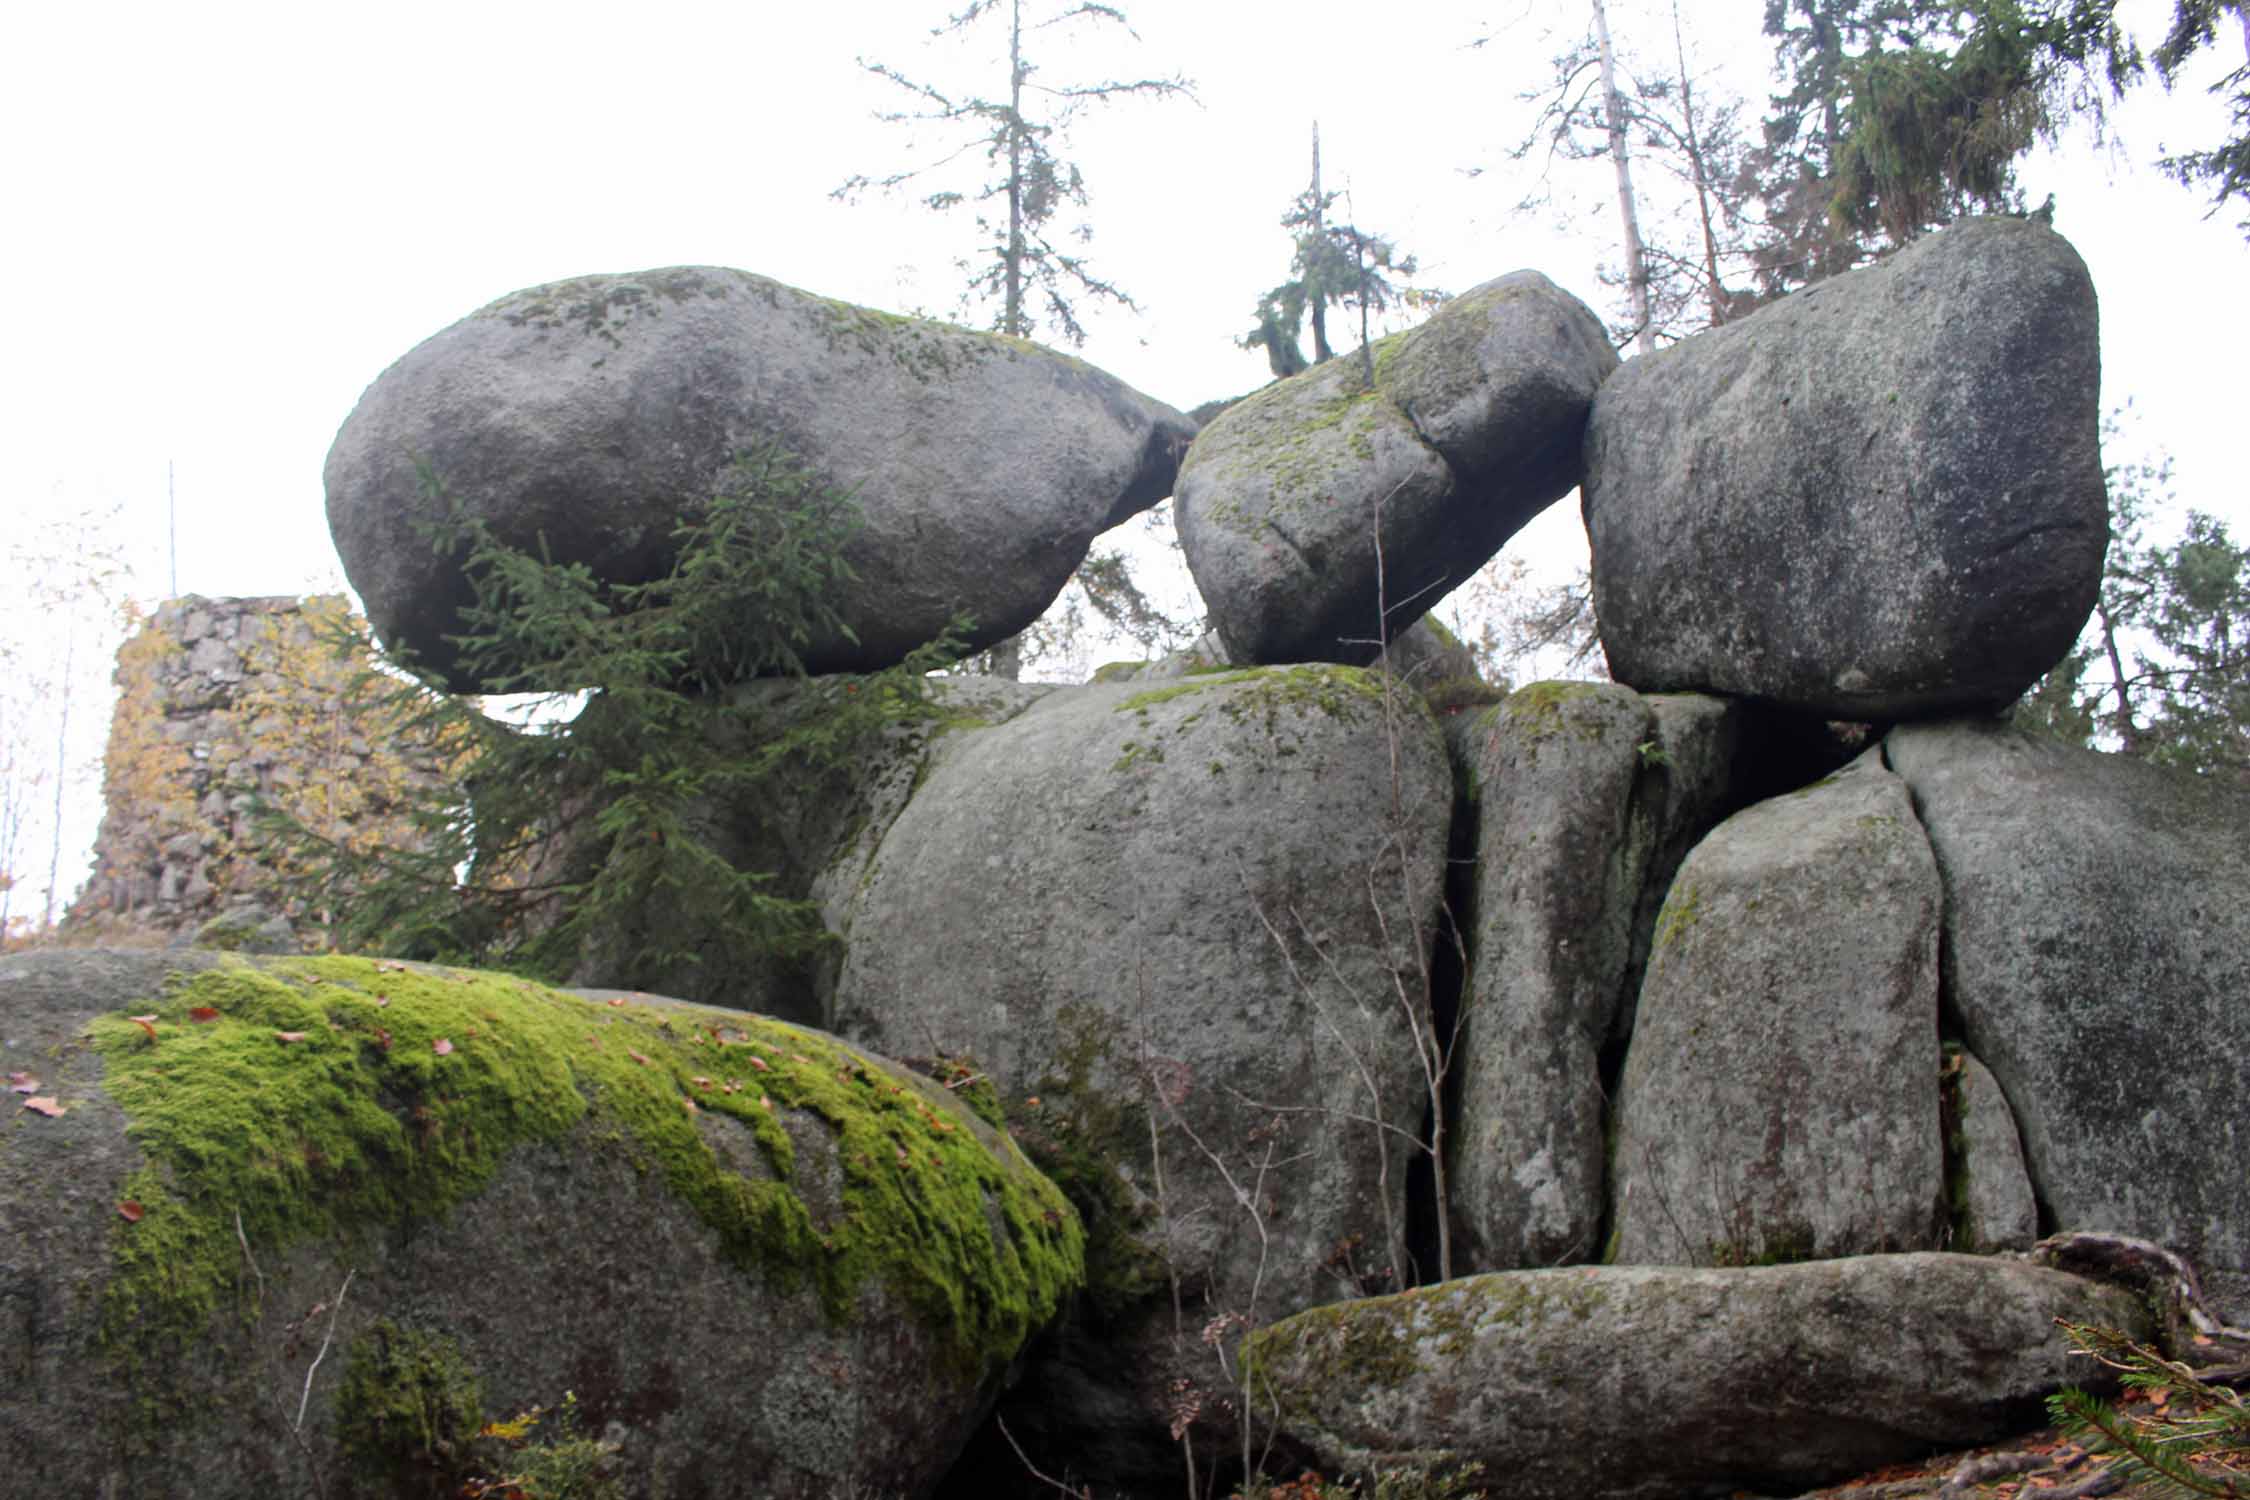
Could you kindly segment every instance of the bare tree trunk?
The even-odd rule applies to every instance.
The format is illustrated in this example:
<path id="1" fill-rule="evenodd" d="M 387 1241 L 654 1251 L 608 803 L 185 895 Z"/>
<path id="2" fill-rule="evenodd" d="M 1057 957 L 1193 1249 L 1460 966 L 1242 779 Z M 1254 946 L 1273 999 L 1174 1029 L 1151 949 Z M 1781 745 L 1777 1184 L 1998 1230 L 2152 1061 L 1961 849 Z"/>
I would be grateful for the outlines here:
<path id="1" fill-rule="evenodd" d="M 1022 149 L 1024 130 L 1022 111 L 1022 93 L 1026 76 L 1021 55 L 1021 0 L 1012 0 L 1010 27 L 1011 98 L 1008 124 L 1009 172 L 1007 185 L 1009 212 L 1009 235 L 1005 258 L 1005 279 L 1002 333 L 1017 337 L 1028 337 L 1031 331 L 1023 311 L 1022 267 L 1024 262 Z"/>
<path id="2" fill-rule="evenodd" d="M 2100 622 L 2104 649 L 2111 668 L 2114 703 L 2112 725 L 2126 754 L 2138 754 L 2141 748 L 2141 735 L 2133 716 L 2128 682 L 2117 641 L 2116 626 L 2106 602 L 2097 599 L 2095 610 Z"/>
<path id="3" fill-rule="evenodd" d="M 1312 128 L 1312 163 L 1311 196 L 1313 220 L 1312 234 L 1315 247 L 1325 247 L 1326 239 L 1318 125 L 1316 120 Z M 1314 363 L 1325 363 L 1333 356 L 1327 337 L 1325 319 L 1326 299 L 1319 286 L 1308 287 L 1312 329 L 1315 346 Z"/>
<path id="4" fill-rule="evenodd" d="M 72 694 L 76 630 L 73 624 L 66 628 L 64 661 L 57 698 L 58 721 L 56 763 L 56 784 L 49 867 L 42 926 L 51 931 L 54 926 L 60 855 L 63 843 L 65 798 L 69 777 L 68 730 Z"/>
<path id="5" fill-rule="evenodd" d="M 1717 326 L 1726 320 L 1730 299 L 1724 290 L 1719 270 L 1704 152 L 1696 122 L 1692 93 L 1692 83 L 1686 66 L 1678 3 L 1674 0 L 1672 11 L 1675 34 L 1675 55 L 1681 93 L 1682 113 L 1700 222 L 1704 255 L 1705 293 L 1711 325 Z"/>
<path id="6" fill-rule="evenodd" d="M 1637 220 L 1636 203 L 1630 178 L 1628 133 L 1622 99 L 1616 84 L 1613 51 L 1606 15 L 1605 0 L 1592 0 L 1604 94 L 1606 122 L 1616 174 L 1625 248 L 1630 304 L 1637 326 L 1634 341 L 1636 351 L 1645 355 L 1654 348 L 1646 256 Z"/>
<path id="7" fill-rule="evenodd" d="M 1355 223 L 1353 239 L 1358 287 L 1363 385 L 1371 391 L 1375 383 L 1375 373 L 1369 322 L 1369 294 L 1368 273 L 1364 238 L 1357 232 Z M 1388 627 L 1383 632 L 1387 640 Z M 1356 211 L 1352 214 L 1356 222 Z"/>

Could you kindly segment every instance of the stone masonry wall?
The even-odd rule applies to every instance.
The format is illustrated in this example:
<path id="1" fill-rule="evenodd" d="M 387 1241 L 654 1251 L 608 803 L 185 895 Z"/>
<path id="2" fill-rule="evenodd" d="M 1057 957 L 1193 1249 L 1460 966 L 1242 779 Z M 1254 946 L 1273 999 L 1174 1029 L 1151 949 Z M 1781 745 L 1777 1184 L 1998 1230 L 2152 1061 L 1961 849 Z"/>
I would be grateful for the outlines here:
<path id="1" fill-rule="evenodd" d="M 341 597 L 186 598 L 165 602 L 120 651 L 114 678 L 120 692 L 104 762 L 105 810 L 92 875 L 66 922 L 110 936 L 187 940 L 216 919 L 267 949 L 317 945 L 324 918 L 299 860 L 260 834 L 251 814 L 259 798 L 285 809 L 306 828 L 357 849 L 411 838 L 407 800 L 450 775 L 451 757 L 380 702 L 380 689 L 352 681 L 369 662 L 363 644 L 338 653 L 339 630 L 360 625 Z"/>

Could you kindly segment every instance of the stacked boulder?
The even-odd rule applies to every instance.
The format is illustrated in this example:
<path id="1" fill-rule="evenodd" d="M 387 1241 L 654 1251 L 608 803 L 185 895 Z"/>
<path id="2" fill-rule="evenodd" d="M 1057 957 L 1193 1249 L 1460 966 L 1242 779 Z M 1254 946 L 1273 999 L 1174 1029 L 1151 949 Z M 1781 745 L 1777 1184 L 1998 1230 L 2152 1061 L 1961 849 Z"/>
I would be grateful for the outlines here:
<path id="1" fill-rule="evenodd" d="M 972 650 L 1012 637 L 1049 606 L 1098 533 L 1165 499 L 1193 427 L 1178 413 L 1080 361 L 1030 343 L 831 301 L 741 270 L 682 267 L 553 283 L 504 296 L 420 344 L 377 378 L 339 431 L 325 467 L 328 516 L 347 573 L 379 637 L 465 692 L 481 688 L 449 642 L 468 592 L 457 557 L 430 544 L 431 529 L 459 520 L 480 524 L 496 542 L 628 585 L 661 576 L 674 558 L 676 528 L 727 486 L 738 461 L 781 458 L 823 489 L 851 494 L 861 523 L 844 554 L 854 576 L 832 600 L 842 627 L 804 644 L 803 662 L 813 672 L 865 671 L 893 664 L 967 614 Z"/>
<path id="2" fill-rule="evenodd" d="M 1580 438 L 1592 395 L 1618 363 L 1596 316 L 1542 275 L 1528 271 L 1497 278 L 1445 303 L 1427 323 L 1270 386 L 1225 409 L 1197 439 L 1179 473 L 1176 518 L 1187 562 L 1231 659 L 1245 662 L 1370 661 L 1440 598 L 1491 558 L 1512 534 L 1578 483 Z"/>
<path id="3" fill-rule="evenodd" d="M 2230 998 L 2250 986 L 2250 797 L 2235 789 L 2039 739 L 1993 719 L 2070 648 L 2096 595 L 2106 540 L 2094 292 L 2075 252 L 2037 223 L 1977 220 L 1616 372 L 1589 400 L 1580 472 L 1602 638 L 1616 685 L 1535 684 L 1452 736 L 1475 817 L 1470 977 L 1458 1000 L 1445 1207 L 1463 1282 L 1303 1313 L 1256 1335 L 1250 1356 L 1281 1407 L 1280 1430 L 1314 1460 L 1346 1470 L 1476 1459 L 1537 1495 L 1688 1494 L 1807 1485 L 2002 1430 L 1996 1414 L 2075 1375 L 2052 1318 L 2131 1325 L 2139 1313 L 2061 1272 L 1931 1251 L 2019 1251 L 2056 1230 L 2147 1237 L 2189 1257 L 2219 1314 L 2250 1315 L 2250 1257 L 2232 1124 L 2245 1113 L 2250 1024 Z M 1322 475 L 1339 516 L 1403 488 L 1371 443 L 1351 476 Z M 1783 1347 L 1788 1370 L 1830 1365 L 1849 1374 L 1827 1397 L 1763 1365 Z M 1933 1363 L 1964 1382 L 1951 1415 L 1923 1402 Z M 1206 459 L 1198 445 L 1182 470 L 1183 529 Z M 1751 1413 L 1739 1393 L 1772 1384 L 1791 1394 Z M 1891 1372 L 1862 1357 L 1871 1348 L 1919 1351 Z M 1267 442 L 1266 468 L 1290 473 L 1291 448 Z M 1657 1349 L 1693 1367 L 1651 1374 Z"/>
<path id="4" fill-rule="evenodd" d="M 1593 553 L 1594 600 L 1613 677 L 1646 692 L 1697 690 L 1767 700 L 1839 720 L 1895 720 L 1993 708 L 2011 702 L 2069 650 L 2095 600 L 2109 530 L 2098 433 L 2099 361 L 2094 290 L 2083 263 L 2063 238 L 2029 220 L 1979 219 L 1926 238 L 1878 265 L 1831 280 L 1627 366 L 1599 394 L 1586 430 L 1583 506 Z"/>
<path id="5" fill-rule="evenodd" d="M 346 1048 L 402 1161 L 458 1144 L 435 1188 L 492 1209 L 381 1240 L 345 1336 L 375 1352 L 442 1331 L 509 1402 L 543 1400 L 539 1371 L 590 1343 L 631 1472 L 674 1493 L 811 1493 L 837 1483 L 964 1498 L 1078 1485 L 1151 1498 L 1277 1427 L 1278 1454 L 1346 1472 L 1479 1462 L 1513 1494 L 1612 1499 L 1798 1488 L 2011 1430 L 2058 1384 L 2081 1379 L 2056 1319 L 2159 1334 L 2133 1295 L 2019 1253 L 2056 1230 L 2160 1239 L 2199 1264 L 2220 1313 L 2250 1313 L 2250 1224 L 2234 1167 L 2250 1069 L 2250 797 L 2034 737 L 1992 717 L 2065 651 L 2094 596 L 2104 545 L 2092 288 L 2070 247 L 2035 223 L 1981 220 L 1623 368 L 1587 309 L 1532 272 L 1489 281 L 1415 329 L 1226 408 L 1205 431 L 1082 364 L 1029 345 L 835 304 L 744 273 L 694 268 L 568 282 L 506 297 L 416 349 L 371 387 L 329 460 L 330 517 L 378 630 L 466 688 L 474 666 L 446 653 L 466 584 L 416 537 L 455 506 L 494 536 L 628 585 L 670 566 L 673 531 L 747 454 L 775 454 L 863 509 L 818 672 L 893 664 L 965 609 L 989 643 L 1038 614 L 1100 529 L 1169 491 L 1215 631 L 1190 657 L 1080 687 L 945 685 L 941 715 L 803 800 L 712 809 L 724 856 L 815 902 L 836 945 L 825 969 L 702 975 L 696 997 L 820 1027 L 336 960 L 246 971 L 59 960 L 0 972 L 27 1046 L 60 1058 L 61 1153 L 26 1160 L 80 1211 L 218 1212 L 156 1123 L 194 1074 L 145 1067 L 190 1047 L 208 1007 L 234 1046 Z M 1453 650 L 1408 628 L 1527 518 L 1579 486 L 1612 684 L 1533 684 L 1474 716 L 1406 679 L 1459 677 Z M 88 1439 L 115 1399 L 77 1361 L 116 1335 L 86 1320 L 141 1284 L 130 1241 L 71 1220 L 90 1295 L 37 1272 L 62 1334 L 32 1348 L 30 1386 L 88 1420 L 8 1459 L 55 1490 L 90 1490 L 141 1460 Z M 302 1309 L 394 1208 L 305 1135 L 316 1231 L 256 1244 L 275 1294 L 223 1351 L 266 1385 L 300 1372 Z M 652 1322 L 501 1320 L 454 1285 L 504 1226 L 517 1275 L 576 1288 L 616 1253 L 513 1231 L 553 1193 L 565 1219 L 646 1223 Z M 348 1435 L 332 1396 L 313 1398 L 333 1437 L 249 1422 L 165 1459 L 233 1480 Z M 552 1119 L 494 1087 L 456 1122 L 448 1057 L 507 1059 Z M 801 682 L 726 685 L 787 723 L 818 699 Z M 908 1420 L 872 1384 L 921 1368 Z M 667 1361 L 665 1341 L 694 1327 L 693 1371 Z M 749 1466 L 685 1467 L 732 1443 Z"/>

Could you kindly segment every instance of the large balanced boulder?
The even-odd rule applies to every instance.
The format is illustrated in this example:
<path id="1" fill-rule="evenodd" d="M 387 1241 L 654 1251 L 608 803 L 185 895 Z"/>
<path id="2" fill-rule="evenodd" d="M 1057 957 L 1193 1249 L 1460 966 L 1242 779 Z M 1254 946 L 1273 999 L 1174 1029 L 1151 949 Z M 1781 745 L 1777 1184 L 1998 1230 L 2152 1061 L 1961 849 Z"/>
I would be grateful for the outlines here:
<path id="1" fill-rule="evenodd" d="M 1001 725 L 948 735 L 927 778 L 889 828 L 840 929 L 847 945 L 831 1026 L 880 1052 L 961 1056 L 996 1084 L 1026 1145 L 1110 1209 L 1089 1223 L 1096 1344 L 1033 1372 L 1007 1419 L 1016 1437 L 1079 1469 L 1098 1448 L 1104 1484 L 1177 1480 L 1179 1448 L 1167 1432 L 1177 1379 L 1203 1389 L 1220 1368 L 1198 1334 L 1213 1318 L 1263 1319 L 1377 1286 L 1405 1284 L 1407 1168 L 1430 1101 L 1416 1037 L 1427 1038 L 1427 975 L 1446 860 L 1452 785 L 1440 732 L 1417 695 L 1383 675 L 1347 667 L 1302 666 L 1208 673 L 1146 688 L 1131 684 L 1058 690 Z"/>
<path id="2" fill-rule="evenodd" d="M 325 468 L 329 520 L 340 557 L 379 637 L 474 690 L 448 642 L 467 594 L 459 557 L 440 554 L 423 532 L 446 516 L 437 486 L 499 542 L 627 584 L 661 575 L 673 556 L 675 530 L 721 490 L 743 482 L 735 463 L 746 456 L 801 468 L 821 491 L 849 494 L 860 525 L 843 550 L 853 578 L 833 583 L 843 627 L 804 643 L 811 671 L 859 671 L 894 664 L 965 612 L 974 618 L 971 645 L 988 645 L 1020 631 L 1050 604 L 1099 532 L 1165 497 L 1193 427 L 1176 412 L 1077 360 L 1026 342 L 834 302 L 740 270 L 686 267 L 555 282 L 502 297 L 420 344 L 376 379 L 339 432 Z"/>
<path id="3" fill-rule="evenodd" d="M 1870 268 L 1837 277 L 1626 366 L 1598 395 L 1586 433 L 1584 499 L 1595 601 L 1612 677 L 1644 691 L 1699 690 L 1767 699 L 1831 718 L 1881 721 L 2011 701 L 2069 650 L 2096 596 L 2108 530 L 2098 431 L 2099 360 L 2095 295 L 2084 265 L 2065 240 L 2030 220 L 1988 219 L 1959 223 Z"/>
<path id="4" fill-rule="evenodd" d="M 1722 812 L 1741 716 L 1716 699 L 1646 698 L 1613 684 L 1545 682 L 1522 688 L 1482 716 L 1467 737 L 1477 828 L 1471 945 L 1476 956 L 1460 1006 L 1453 1053 L 1458 1085 L 1449 1134 L 1449 1190 L 1461 1264 L 1475 1270 L 1502 1270 L 1590 1259 L 1600 1251 L 1608 1108 L 1600 1062 L 1630 987 L 1637 986 L 1648 885 L 1661 891 L 1688 847 Z"/>
<path id="5" fill-rule="evenodd" d="M 1375 344 L 1372 383 L 1360 358 L 1338 357 L 1227 407 L 1196 440 L 1179 472 L 1176 515 L 1185 557 L 1231 659 L 1247 663 L 1322 661 L 1365 663 L 1537 514 L 1579 482 L 1581 436 L 1592 394 L 1618 362 L 1597 317 L 1542 275 L 1523 271 L 1492 280 L 1448 302 L 1426 323 Z"/>
<path id="6" fill-rule="evenodd" d="M 961 1447 L 1018 1351 L 1074 1291 L 1083 1271 L 1080 1221 L 1054 1187 L 943 1089 L 819 1033 L 746 1015 L 628 997 L 587 1000 L 507 977 L 349 958 L 291 959 L 95 951 L 0 958 L 0 1055 L 26 1097 L 8 1132 L 0 1265 L 14 1315 L 13 1374 L 0 1393 L 0 1466 L 18 1494 L 445 1494 L 528 1467 L 548 1443 L 601 1440 L 622 1493 L 712 1496 L 926 1495 Z M 533 1426 L 520 1453 L 479 1431 L 565 1408 L 581 1427 Z"/>
<path id="7" fill-rule="evenodd" d="M 1691 851 L 1672 882 L 1659 918 L 1619 1091 L 1613 1160 L 1615 1262 L 1707 1265 L 1938 1247 L 1944 1174 L 1939 1105 L 1939 876 L 1904 784 L 1871 751 L 1842 773 L 1800 792 L 1757 804 L 1724 822 Z"/>
<path id="8" fill-rule="evenodd" d="M 2149 1317 L 2134 1292 L 2021 1262 L 1925 1252 L 1731 1270 L 1639 1267 L 1573 1268 L 1493 1274 L 1307 1312 L 1255 1334 L 1246 1347 L 1252 1388 L 1272 1393 L 1281 1432 L 1336 1472 L 1482 1462 L 1485 1481 L 1515 1500 L 1669 1500 L 1740 1493 L 1786 1494 L 1942 1449 L 1992 1440 L 2035 1420 L 2040 1396 L 2093 1375 L 2055 1325 L 2057 1318 L 2149 1336 Z"/>
<path id="9" fill-rule="evenodd" d="M 2122 1234 L 2161 1242 L 2195 1262 L 2230 1322 L 2250 1319 L 2250 1197 L 2243 1192 L 2243 1122 L 2250 1114 L 2250 794 L 2240 786 L 2073 747 L 1991 722 L 1902 727 L 1885 740 L 1886 754 L 1912 790 L 1944 881 L 1948 1006 L 2012 1107 L 2046 1227 Z"/>

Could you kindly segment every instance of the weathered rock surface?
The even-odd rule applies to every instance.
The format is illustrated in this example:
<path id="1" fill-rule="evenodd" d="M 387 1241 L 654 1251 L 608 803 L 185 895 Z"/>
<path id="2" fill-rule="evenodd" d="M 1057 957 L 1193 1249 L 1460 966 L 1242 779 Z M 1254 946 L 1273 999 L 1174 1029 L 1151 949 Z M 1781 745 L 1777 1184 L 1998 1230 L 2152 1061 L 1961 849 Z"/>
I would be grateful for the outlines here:
<path id="1" fill-rule="evenodd" d="M 1445 859 L 1452 787 L 1438 728 L 1415 696 L 1359 670 L 1302 665 L 1198 676 L 1141 691 L 1129 685 L 1057 691 L 1001 726 L 956 734 L 885 837 L 849 917 L 832 1027 L 878 1050 L 969 1056 L 1012 1101 L 1019 1130 L 1057 1152 L 1105 1151 L 1124 1176 L 1119 1218 L 1089 1226 L 1098 1249 L 1109 1232 L 1110 1343 L 1074 1368 L 1132 1393 L 1145 1464 L 1169 1484 L 1179 1469 L 1164 1410 L 1172 1377 L 1209 1384 L 1214 1356 L 1194 1335 L 1224 1312 L 1263 1318 L 1350 1294 L 1394 1263 L 1403 1231 L 1408 1154 L 1428 1104 L 1403 996 L 1420 1006 Z M 1080 1410 L 1010 1415 L 1017 1437 L 1038 1429 L 1069 1449 Z M 1171 1278 L 1187 1295 L 1187 1337 L 1174 1342 Z M 1035 1370 L 1024 1382 L 1027 1398 L 1052 1397 L 1062 1381 Z"/>
<path id="2" fill-rule="evenodd" d="M 744 1015 L 659 1002 L 581 1000 L 511 978 L 356 960 L 81 951 L 0 958 L 0 1058 L 35 1075 L 51 1113 L 23 1112 L 8 1130 L 0 1274 L 16 1318 L 13 1377 L 0 1388 L 0 1465 L 21 1494 L 448 1493 L 507 1452 L 474 1444 L 477 1425 L 575 1397 L 588 1432 L 622 1444 L 610 1463 L 628 1493 L 744 1497 L 927 1493 L 963 1442 L 1017 1351 L 1072 1292 L 1082 1272 L 1078 1219 L 1052 1186 L 944 1090 L 820 1034 Z M 479 1385 L 482 1413 L 441 1396 Z"/>
<path id="3" fill-rule="evenodd" d="M 2097 435 L 2099 366 L 2094 292 L 2082 262 L 2064 239 L 2030 221 L 1985 218 L 1954 225 L 1867 269 L 1843 275 L 1624 367 L 1598 396 L 1586 431 L 1584 509 L 1592 546 L 1594 595 L 1612 676 L 1644 691 L 1699 690 L 1769 699 L 1833 718 L 1884 721 L 2010 701 L 2069 650 L 2095 598 L 2108 533 Z"/>
<path id="4" fill-rule="evenodd" d="M 1970 1048 L 1989 1067 L 2012 1105 L 2048 1232 L 2089 1229 L 2155 1239 L 2191 1259 L 2219 1292 L 2229 1322 L 2250 1318 L 2250 1229 L 2241 1166 L 2250 1138 L 2250 797 L 2241 788 L 2039 738 L 1995 724 L 1967 722 L 1896 729 L 1884 744 L 1891 763 L 1911 787 L 1945 882 L 1948 999 Z"/>
<path id="5" fill-rule="evenodd" d="M 1281 1431 L 1334 1469 L 1479 1461 L 1512 1500 L 1665 1500 L 1736 1493 L 1782 1494 L 1951 1446 L 1985 1441 L 2036 1418 L 2039 1396 L 2088 1377 L 2053 1321 L 2091 1322 L 2148 1335 L 2149 1320 L 2132 1292 L 2018 1262 L 1925 1252 L 1732 1270 L 1631 1267 L 1576 1268 L 1494 1274 L 1304 1313 L 1253 1335 L 1247 1346 L 1260 1387 L 1276 1391 Z"/>
<path id="6" fill-rule="evenodd" d="M 455 562 L 437 555 L 417 529 L 442 517 L 417 472 L 422 465 L 503 543 L 590 566 L 604 580 L 632 583 L 659 575 L 669 560 L 674 528 L 714 494 L 739 454 L 777 443 L 827 485 L 852 493 L 865 524 L 844 552 L 857 577 L 836 602 L 855 639 L 815 639 L 803 653 L 812 672 L 867 670 L 897 662 L 964 610 L 975 617 L 974 646 L 990 645 L 1023 629 L 1053 600 L 1097 533 L 1164 498 L 1193 428 L 1176 412 L 1077 360 L 1028 343 L 834 302 L 740 270 L 686 267 L 558 282 L 505 296 L 420 344 L 374 381 L 337 436 L 325 469 L 329 519 L 339 554 L 378 634 L 473 690 L 444 640 L 467 593 Z"/>
<path id="7" fill-rule="evenodd" d="M 1938 974 L 1940 879 L 1904 786 L 1871 752 L 1828 781 L 1737 813 L 1695 846 L 1675 876 L 1660 915 L 1618 1096 L 1614 1164 L 1615 1262 L 1742 1265 L 1768 1259 L 1934 1248 L 1939 1242 L 1943 1170 L 1939 1107 Z"/>
<path id="8" fill-rule="evenodd" d="M 1954 1238 L 1949 1247 L 1971 1253 L 2028 1250 L 2038 1237 L 2037 1207 L 2013 1114 L 1993 1074 L 1971 1053 L 1962 1048 L 1958 1053 L 1958 1070 L 1946 1082 L 1947 1128 L 1951 1132 L 1948 1188 Z"/>
<path id="9" fill-rule="evenodd" d="M 1518 272 L 1486 283 L 1448 302 L 1425 324 L 1376 343 L 1372 388 L 1358 359 L 1338 358 L 1226 407 L 1190 450 L 1178 474 L 1176 519 L 1188 564 L 1231 658 L 1239 662 L 1372 661 L 1383 636 L 1395 636 L 1496 552 L 1510 535 L 1579 482 L 1579 440 L 1594 391 L 1618 362 L 1599 321 L 1584 305 L 1535 272 Z"/>
<path id="10" fill-rule="evenodd" d="M 1589 1259 L 1600 1250 L 1607 1105 L 1599 1059 L 1637 969 L 1636 924 L 1651 877 L 1662 887 L 1691 839 L 1719 815 L 1732 745 L 1728 707 L 1710 699 L 1649 700 L 1612 684 L 1548 682 L 1522 688 L 1479 719 L 1471 738 L 1478 833 L 1470 987 L 1461 1007 L 1454 1054 L 1460 1087 L 1452 1125 L 1450 1186 L 1462 1266 L 1485 1271 Z"/>

